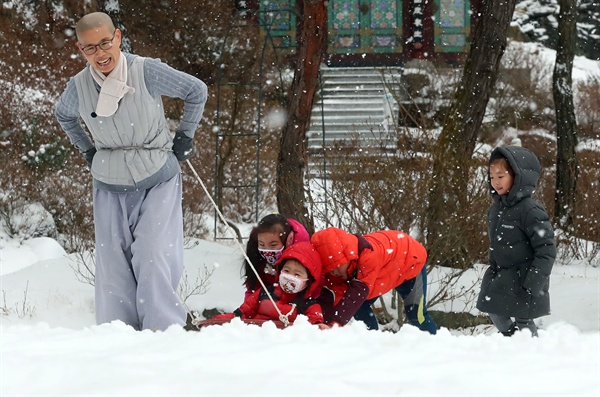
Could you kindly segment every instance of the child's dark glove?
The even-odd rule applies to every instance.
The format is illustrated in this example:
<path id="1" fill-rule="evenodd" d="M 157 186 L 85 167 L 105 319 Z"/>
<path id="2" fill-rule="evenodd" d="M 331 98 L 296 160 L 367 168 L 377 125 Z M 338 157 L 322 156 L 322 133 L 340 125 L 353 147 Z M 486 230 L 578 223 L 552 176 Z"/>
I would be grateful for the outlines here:
<path id="1" fill-rule="evenodd" d="M 176 133 L 173 141 L 173 145 L 172 149 L 179 162 L 187 160 L 193 156 L 196 152 L 195 148 L 192 142 L 192 138 L 187 136 L 181 131 Z"/>
<path id="2" fill-rule="evenodd" d="M 92 165 L 93 158 L 97 151 L 95 147 L 92 147 L 92 148 L 84 152 L 83 154 L 86 161 L 89 169 L 91 169 Z"/>

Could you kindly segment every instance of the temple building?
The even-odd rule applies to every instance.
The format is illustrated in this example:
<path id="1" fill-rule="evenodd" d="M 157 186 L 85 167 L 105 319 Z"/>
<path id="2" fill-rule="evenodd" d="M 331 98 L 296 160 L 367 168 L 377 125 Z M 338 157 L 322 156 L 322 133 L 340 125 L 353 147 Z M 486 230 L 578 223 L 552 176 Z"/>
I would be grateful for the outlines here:
<path id="1" fill-rule="evenodd" d="M 328 0 L 327 12 L 328 22 L 327 52 L 325 62 L 331 66 L 399 66 L 412 59 L 421 59 L 457 65 L 461 63 L 468 49 L 472 28 L 481 7 L 481 0 Z M 253 10 L 258 19 L 262 30 L 272 35 L 276 47 L 293 49 L 296 45 L 297 16 L 295 0 L 261 0 L 244 2 L 245 6 Z"/>

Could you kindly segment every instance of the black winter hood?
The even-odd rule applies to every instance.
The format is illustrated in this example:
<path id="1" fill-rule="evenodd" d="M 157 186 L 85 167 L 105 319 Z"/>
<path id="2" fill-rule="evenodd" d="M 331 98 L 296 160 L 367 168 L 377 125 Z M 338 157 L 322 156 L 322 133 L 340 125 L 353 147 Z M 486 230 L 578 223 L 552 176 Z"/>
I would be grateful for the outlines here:
<path id="1" fill-rule="evenodd" d="M 541 170 L 541 166 L 537 157 L 534 153 L 527 149 L 517 146 L 507 146 L 494 149 L 490 157 L 490 161 L 500 155 L 506 158 L 514 173 L 514 178 L 513 185 L 508 195 L 500 196 L 493 188 L 491 184 L 488 166 L 488 183 L 491 190 L 491 195 L 495 201 L 499 201 L 508 206 L 512 206 L 524 198 L 530 197 L 534 191 L 540 176 Z"/>

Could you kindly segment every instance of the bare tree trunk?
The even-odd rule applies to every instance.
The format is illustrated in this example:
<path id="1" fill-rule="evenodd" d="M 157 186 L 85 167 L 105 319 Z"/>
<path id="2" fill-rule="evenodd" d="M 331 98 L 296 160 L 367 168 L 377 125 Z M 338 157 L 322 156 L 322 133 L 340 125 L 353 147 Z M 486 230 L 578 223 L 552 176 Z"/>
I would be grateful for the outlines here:
<path id="1" fill-rule="evenodd" d="M 287 122 L 283 129 L 280 145 L 277 170 L 277 199 L 279 212 L 284 215 L 296 218 L 305 225 L 310 232 L 314 231 L 314 226 L 306 208 L 304 186 L 304 170 L 307 163 L 307 144 L 306 133 L 310 120 L 310 116 L 317 84 L 320 65 L 325 45 L 327 30 L 327 24 L 325 0 L 298 0 L 296 4 L 302 18 L 301 26 L 299 30 L 297 59 L 294 77 L 287 99 Z"/>
<path id="2" fill-rule="evenodd" d="M 473 33 L 469 55 L 464 69 L 462 79 L 447 117 L 434 154 L 434 176 L 430 192 L 430 207 L 427 231 L 427 244 L 432 264 L 442 264 L 458 267 L 469 266 L 471 259 L 468 254 L 469 223 L 470 208 L 467 199 L 467 185 L 472 167 L 472 156 L 487 104 L 496 82 L 501 58 L 505 50 L 507 39 L 507 32 L 515 7 L 516 0 L 491 0 L 483 2 L 483 10 Z"/>
<path id="3" fill-rule="evenodd" d="M 133 51 L 131 40 L 128 36 L 126 27 L 124 23 L 121 6 L 119 1 L 109 0 L 100 0 L 99 2 L 100 10 L 110 16 L 116 28 L 120 29 L 122 33 L 122 38 L 121 49 L 125 52 L 132 53 Z"/>
<path id="4" fill-rule="evenodd" d="M 576 26 L 577 11 L 575 0 L 560 0 L 560 15 L 559 13 L 557 51 L 553 77 L 553 95 L 556 111 L 557 135 L 556 196 L 555 194 L 554 224 L 566 231 L 573 231 L 575 211 L 576 182 L 578 173 L 576 153 L 577 137 L 577 125 L 574 110 L 572 88 L 572 72 L 575 46 L 577 37 Z"/>

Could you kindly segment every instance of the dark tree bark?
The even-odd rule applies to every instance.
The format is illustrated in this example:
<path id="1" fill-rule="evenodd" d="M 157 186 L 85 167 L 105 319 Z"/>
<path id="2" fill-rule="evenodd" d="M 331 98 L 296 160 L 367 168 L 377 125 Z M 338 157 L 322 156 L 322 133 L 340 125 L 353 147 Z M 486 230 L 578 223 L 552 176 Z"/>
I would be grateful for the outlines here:
<path id="1" fill-rule="evenodd" d="M 307 162 L 307 144 L 306 133 L 310 120 L 310 116 L 317 84 L 321 60 L 325 46 L 325 42 L 327 31 L 327 10 L 324 0 L 297 0 L 296 5 L 302 20 L 298 32 L 298 45 L 295 74 L 287 99 L 287 122 L 283 129 L 281 138 L 277 169 L 277 200 L 279 212 L 286 216 L 295 218 L 305 225 L 311 233 L 314 229 L 313 221 L 308 215 L 306 204 L 304 182 L 304 173 Z"/>
<path id="2" fill-rule="evenodd" d="M 126 27 L 124 23 L 124 19 L 122 13 L 122 8 L 119 3 L 115 4 L 114 0 L 100 0 L 99 2 L 100 10 L 110 16 L 116 28 L 120 29 L 122 33 L 122 39 L 121 48 L 123 52 L 133 53 L 132 42 L 128 36 L 128 32 Z"/>
<path id="3" fill-rule="evenodd" d="M 556 187 L 554 217 L 554 224 L 566 231 L 572 231 L 575 217 L 575 205 L 576 183 L 578 173 L 576 153 L 577 139 L 577 125 L 574 110 L 572 88 L 572 72 L 577 33 L 576 28 L 577 9 L 575 0 L 560 0 L 560 9 L 558 25 L 558 34 L 557 51 L 553 77 L 553 96 L 555 105 L 557 129 L 557 148 Z"/>
<path id="4" fill-rule="evenodd" d="M 427 242 L 431 264 L 441 264 L 458 267 L 469 266 L 471 259 L 468 254 L 469 221 L 470 208 L 467 199 L 467 184 L 472 166 L 472 156 L 490 95 L 496 83 L 501 58 L 507 45 L 507 32 L 515 7 L 516 0 L 491 0 L 482 2 L 483 8 L 472 36 L 470 50 L 463 72 L 462 80 L 448 114 L 434 154 L 433 165 L 434 176 L 430 192 L 430 209 L 427 224 Z"/>

